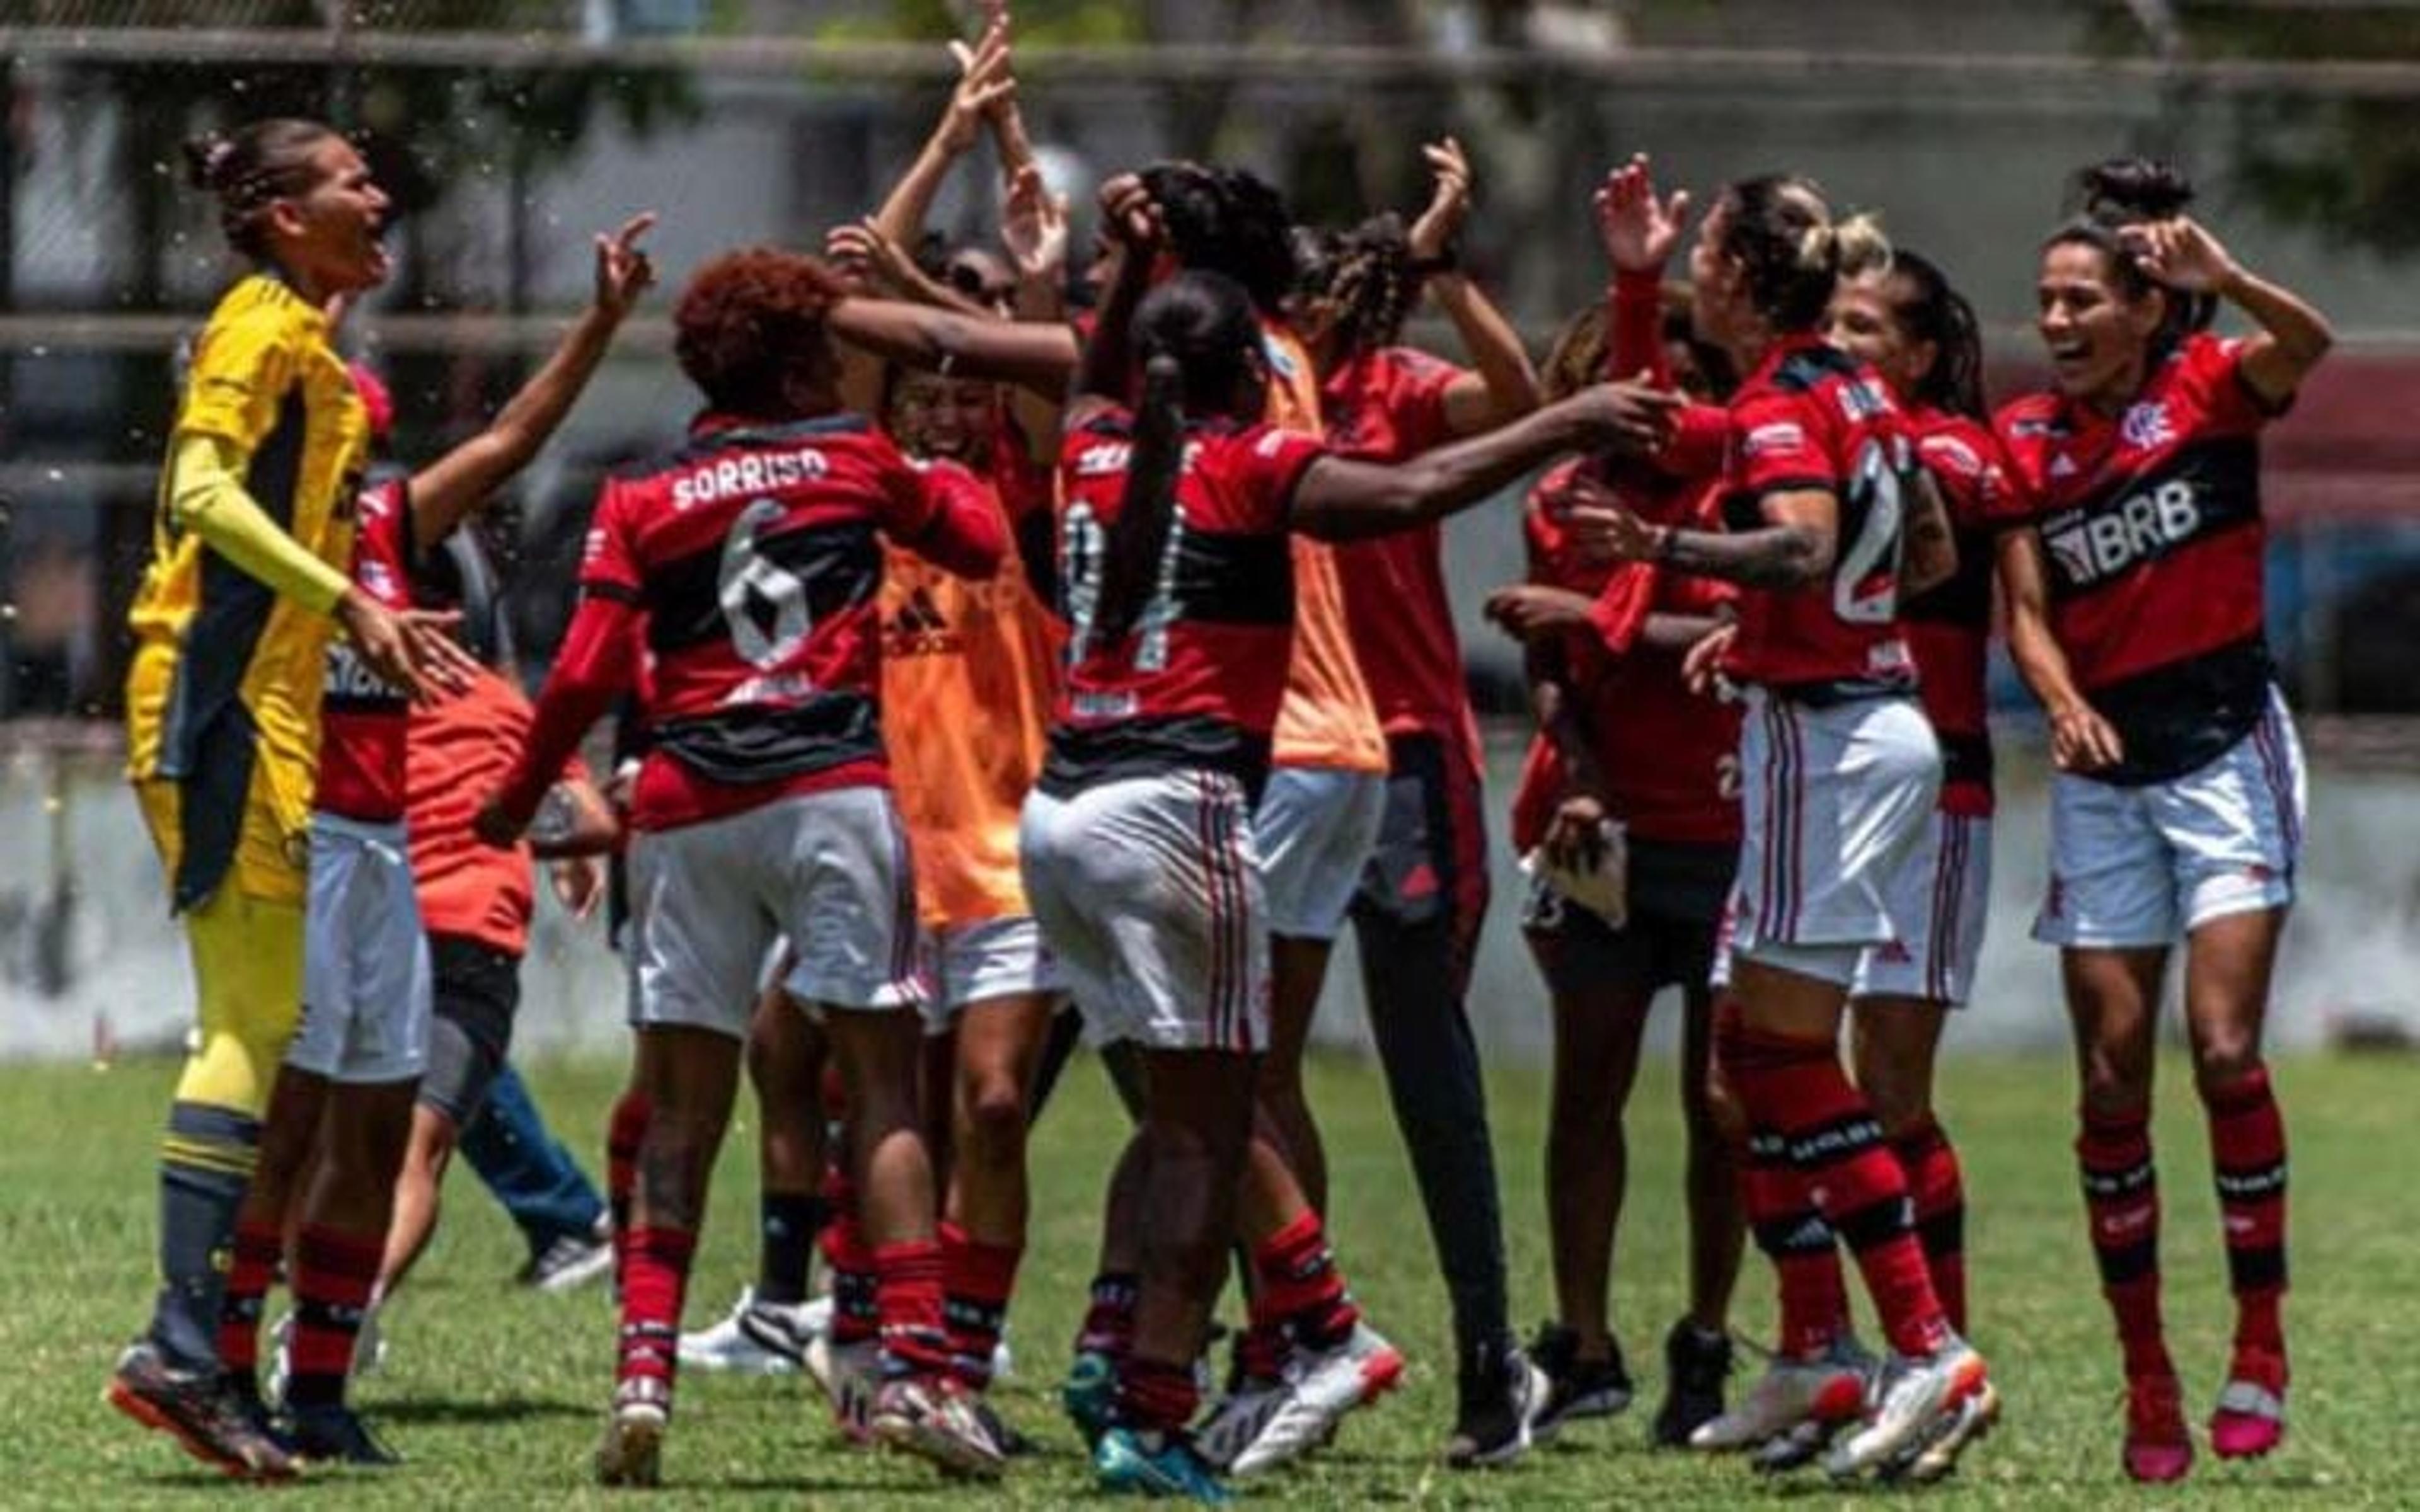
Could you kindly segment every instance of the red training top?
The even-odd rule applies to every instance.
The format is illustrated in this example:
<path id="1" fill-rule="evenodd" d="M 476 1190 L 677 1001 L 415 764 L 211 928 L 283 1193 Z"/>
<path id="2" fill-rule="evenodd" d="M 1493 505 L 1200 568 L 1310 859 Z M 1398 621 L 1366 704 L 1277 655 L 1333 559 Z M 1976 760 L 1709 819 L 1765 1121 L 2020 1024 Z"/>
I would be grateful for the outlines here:
<path id="1" fill-rule="evenodd" d="M 1424 734 L 1463 744 L 1476 770 L 1479 741 L 1442 564 L 1443 526 L 1434 521 L 1404 532 L 1336 545 L 1335 553 L 1354 651 L 1387 734 Z M 1330 373 L 1322 384 L 1323 415 L 1331 450 L 1340 455 L 1383 465 L 1406 461 L 1454 440 L 1446 413 L 1446 393 L 1467 370 L 1410 348 L 1391 347 L 1358 355 Z"/>

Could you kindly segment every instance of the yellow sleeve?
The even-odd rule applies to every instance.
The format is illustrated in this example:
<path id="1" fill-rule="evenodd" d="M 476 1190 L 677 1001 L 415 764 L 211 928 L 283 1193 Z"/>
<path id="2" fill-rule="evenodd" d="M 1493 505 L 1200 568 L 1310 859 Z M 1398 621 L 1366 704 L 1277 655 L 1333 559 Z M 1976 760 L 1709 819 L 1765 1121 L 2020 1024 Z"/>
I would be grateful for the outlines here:
<path id="1" fill-rule="evenodd" d="M 232 441 L 211 433 L 179 433 L 172 443 L 169 505 L 171 523 L 178 530 L 192 532 L 251 577 L 316 613 L 329 616 L 350 586 L 346 575 L 297 543 L 246 492 L 239 477 L 240 457 Z"/>
<path id="2" fill-rule="evenodd" d="M 176 432 L 219 437 L 234 444 L 239 451 L 236 471 L 240 476 L 254 451 L 275 425 L 283 404 L 298 375 L 302 328 L 276 310 L 258 309 L 210 323 L 195 348 L 175 427 Z"/>

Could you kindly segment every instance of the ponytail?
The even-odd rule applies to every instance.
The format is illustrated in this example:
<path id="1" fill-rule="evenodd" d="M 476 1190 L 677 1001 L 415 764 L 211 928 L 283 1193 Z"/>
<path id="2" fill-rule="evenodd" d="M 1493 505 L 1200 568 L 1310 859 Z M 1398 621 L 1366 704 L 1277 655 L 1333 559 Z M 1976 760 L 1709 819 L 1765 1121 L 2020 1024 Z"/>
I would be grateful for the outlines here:
<path id="1" fill-rule="evenodd" d="M 1969 301 L 1952 286 L 1937 265 L 1915 252 L 1901 250 L 1893 258 L 1888 287 L 1895 317 L 1911 338 L 1934 345 L 1936 355 L 1931 368 L 1915 384 L 1914 396 L 1929 407 L 1978 421 L 1988 420 L 1981 382 L 1982 352 L 1979 323 Z"/>
<path id="2" fill-rule="evenodd" d="M 1144 365 L 1142 389 L 1119 515 L 1108 531 L 1099 589 L 1092 618 L 1092 632 L 1100 643 L 1113 643 L 1128 634 L 1155 589 L 1174 514 L 1175 494 L 1185 450 L 1183 367 L 1175 356 L 1164 352 L 1149 357 Z"/>

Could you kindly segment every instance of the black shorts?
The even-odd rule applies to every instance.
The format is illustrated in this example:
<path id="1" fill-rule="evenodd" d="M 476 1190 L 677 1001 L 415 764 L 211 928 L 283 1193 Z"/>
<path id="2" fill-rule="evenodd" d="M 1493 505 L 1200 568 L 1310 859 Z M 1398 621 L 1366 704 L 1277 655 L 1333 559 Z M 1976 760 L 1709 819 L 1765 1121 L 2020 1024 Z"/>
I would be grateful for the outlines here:
<path id="1" fill-rule="evenodd" d="M 458 1132 L 476 1115 L 506 1058 L 520 995 L 519 956 L 470 938 L 432 933 L 429 936 L 433 995 L 429 1053 L 417 1101 L 445 1115 Z"/>
<path id="2" fill-rule="evenodd" d="M 1670 985 L 1689 990 L 1704 988 L 1711 978 L 1720 925 L 1737 864 L 1737 846 L 1632 840 L 1629 846 L 1626 878 L 1628 918 L 1616 930 L 1591 910 L 1567 901 L 1542 881 L 1534 881 L 1525 901 L 1522 920 L 1525 936 L 1551 991 L 1575 995 L 1609 988 L 1652 994 Z"/>

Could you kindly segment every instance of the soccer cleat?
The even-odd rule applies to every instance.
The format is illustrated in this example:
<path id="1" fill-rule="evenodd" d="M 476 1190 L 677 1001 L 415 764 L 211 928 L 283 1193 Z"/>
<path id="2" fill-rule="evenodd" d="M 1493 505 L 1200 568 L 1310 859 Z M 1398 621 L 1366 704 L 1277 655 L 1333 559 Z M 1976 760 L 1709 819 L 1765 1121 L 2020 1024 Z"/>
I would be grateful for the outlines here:
<path id="1" fill-rule="evenodd" d="M 1578 1356 L 1579 1339 L 1575 1331 L 1558 1324 L 1543 1325 L 1530 1346 L 1529 1358 L 1544 1372 L 1552 1385 L 1533 1427 L 1535 1439 L 1547 1442 L 1569 1421 L 1617 1415 L 1630 1405 L 1635 1392 L 1617 1341 L 1609 1341 L 1611 1357 L 1599 1361 L 1583 1360 Z"/>
<path id="2" fill-rule="evenodd" d="M 1283 1379 L 1256 1376 L 1238 1376 L 1218 1400 L 1193 1439 L 1195 1449 L 1207 1463 L 1222 1472 L 1230 1471 L 1286 1403 L 1291 1390 Z"/>
<path id="3" fill-rule="evenodd" d="M 946 1378 L 903 1377 L 884 1381 L 874 1399 L 868 1418 L 871 1434 L 882 1443 L 925 1459 L 950 1476 L 997 1479 L 1004 1468 L 1004 1456 L 985 1429 L 967 1394 Z"/>
<path id="4" fill-rule="evenodd" d="M 1968 1445 L 1987 1436 L 1998 1422 L 2001 1407 L 1998 1391 L 1987 1378 L 1978 1389 L 1939 1417 L 1922 1439 L 1885 1468 L 1885 1477 L 1915 1484 L 1931 1484 L 1947 1477 L 1956 1469 L 1958 1458 Z"/>
<path id="5" fill-rule="evenodd" d="M 1842 1335 L 1821 1353 L 1804 1358 L 1776 1354 L 1740 1405 L 1700 1425 L 1688 1438 L 1688 1446 L 1704 1452 L 1729 1452 L 1751 1449 L 1785 1436 L 1804 1422 L 1831 1427 L 1854 1419 L 1863 1409 L 1867 1380 L 1874 1365 L 1871 1358 L 1850 1337 Z"/>
<path id="6" fill-rule="evenodd" d="M 264 1480 L 289 1479 L 297 1471 L 296 1462 L 263 1427 L 221 1375 L 173 1368 L 149 1340 L 137 1341 L 121 1357 L 104 1392 L 104 1400 L 143 1426 L 169 1434 L 188 1454 L 233 1477 Z"/>
<path id="7" fill-rule="evenodd" d="M 827 1394 L 836 1423 L 849 1441 L 862 1444 L 872 1441 L 871 1414 L 879 1386 L 880 1347 L 877 1337 L 835 1345 L 827 1332 L 811 1336 L 801 1355 L 806 1369 Z"/>
<path id="8" fill-rule="evenodd" d="M 632 1378 L 617 1385 L 614 1402 L 595 1462 L 599 1484 L 610 1487 L 656 1487 L 660 1480 L 660 1448 L 672 1408 L 669 1383 L 655 1378 Z"/>
<path id="9" fill-rule="evenodd" d="M 979 1394 L 970 1394 L 968 1399 L 970 1408 L 987 1437 L 1004 1458 L 1014 1458 L 1033 1455 L 1039 1447 L 1028 1437 L 1007 1421 L 985 1396 Z"/>
<path id="10" fill-rule="evenodd" d="M 1825 1458 L 1824 1471 L 1835 1479 L 1847 1480 L 1887 1464 L 1911 1446 L 1917 1444 L 1938 1417 L 1981 1389 L 1985 1381 L 1984 1359 L 1954 1335 L 1947 1335 L 1931 1355 L 1919 1357 L 1894 1354 L 1885 1365 L 1873 1390 L 1872 1402 L 1864 1423 L 1835 1445 Z"/>
<path id="11" fill-rule="evenodd" d="M 1732 1367 L 1732 1346 L 1727 1334 L 1705 1331 L 1685 1318 L 1675 1323 L 1665 1342 L 1667 1391 L 1652 1426 L 1654 1443 L 1665 1447 L 1685 1446 L 1696 1429 L 1723 1413 L 1726 1382 Z"/>
<path id="12" fill-rule="evenodd" d="M 713 1372 L 765 1376 L 790 1374 L 799 1369 L 812 1331 L 807 1314 L 813 1304 L 791 1305 L 758 1302 L 752 1288 L 744 1288 L 731 1313 L 706 1330 L 682 1335 L 676 1350 L 681 1365 Z"/>
<path id="13" fill-rule="evenodd" d="M 1491 1468 L 1516 1460 L 1534 1443 L 1534 1425 L 1553 1388 L 1548 1377 L 1508 1339 L 1505 1347 L 1484 1348 L 1464 1365 L 1457 1381 L 1458 1407 L 1455 1428 L 1448 1443 L 1445 1458 L 1450 1469 Z"/>
<path id="14" fill-rule="evenodd" d="M 2238 1349 L 2209 1425 L 2212 1451 L 2222 1458 L 2260 1458 L 2277 1448 L 2285 1435 L 2285 1396 L 2288 1373 L 2283 1354 L 2262 1350 Z"/>
<path id="15" fill-rule="evenodd" d="M 2121 1458 L 2127 1474 L 2135 1481 L 2155 1484 L 2181 1480 L 2190 1471 L 2194 1451 L 2183 1416 L 2181 1385 L 2173 1374 L 2162 1373 L 2130 1378 L 2127 1385 L 2126 1431 Z"/>
<path id="16" fill-rule="evenodd" d="M 304 1461 L 316 1464 L 339 1464 L 359 1467 L 389 1467 L 403 1464 L 403 1458 L 380 1440 L 353 1411 L 340 1403 L 295 1409 L 289 1412 L 283 1434 L 292 1452 Z"/>
<path id="17" fill-rule="evenodd" d="M 1751 1468 L 1761 1474 L 1778 1476 L 1792 1473 L 1820 1459 L 1846 1426 L 1846 1421 L 1807 1418 L 1752 1449 L 1748 1458 Z"/>
<path id="18" fill-rule="evenodd" d="M 609 1223 L 601 1219 L 596 1228 L 588 1234 L 566 1233 L 557 1237 L 541 1251 L 534 1253 L 516 1277 L 517 1283 L 549 1294 L 560 1294 L 573 1290 L 611 1273 L 614 1259 Z"/>
<path id="19" fill-rule="evenodd" d="M 1233 1498 L 1211 1467 L 1182 1434 L 1147 1434 L 1124 1427 L 1112 1427 L 1104 1433 L 1092 1453 L 1096 1485 L 1104 1493 L 1184 1498 L 1206 1504 L 1226 1504 Z"/>
<path id="20" fill-rule="evenodd" d="M 1062 1405 L 1089 1450 L 1097 1447 L 1115 1420 L 1116 1390 L 1114 1363 L 1109 1355 L 1089 1350 L 1076 1354 L 1061 1392 Z"/>
<path id="21" fill-rule="evenodd" d="M 1402 1353 L 1375 1331 L 1357 1321 L 1344 1339 L 1331 1349 L 1315 1352 L 1297 1350 L 1284 1364 L 1283 1390 L 1263 1427 L 1233 1458 L 1229 1468 L 1238 1477 L 1257 1474 L 1329 1441 L 1345 1413 L 1374 1401 L 1400 1382 L 1405 1364 Z"/>

